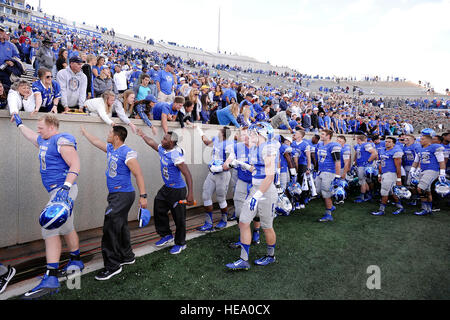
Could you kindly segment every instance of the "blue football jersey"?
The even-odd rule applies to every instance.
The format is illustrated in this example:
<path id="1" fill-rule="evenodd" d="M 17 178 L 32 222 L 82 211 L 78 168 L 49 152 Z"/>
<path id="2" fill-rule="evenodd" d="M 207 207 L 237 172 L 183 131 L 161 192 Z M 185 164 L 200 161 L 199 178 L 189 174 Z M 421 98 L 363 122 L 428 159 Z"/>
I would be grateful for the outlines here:
<path id="1" fill-rule="evenodd" d="M 40 92 L 42 99 L 42 103 L 41 107 L 46 109 L 47 112 L 50 112 L 53 107 L 53 100 L 56 98 L 61 98 L 61 91 L 60 86 L 57 81 L 52 81 L 52 85 L 47 89 L 46 89 L 40 80 L 36 81 L 32 84 L 32 90 L 33 94 Z"/>
<path id="2" fill-rule="evenodd" d="M 356 152 L 356 160 L 357 166 L 362 167 L 364 167 L 370 164 L 372 164 L 368 161 L 371 156 L 370 150 L 375 148 L 374 144 L 370 142 L 366 142 L 368 143 L 363 143 L 359 146 L 358 144 L 354 147 Z"/>
<path id="3" fill-rule="evenodd" d="M 212 161 L 220 162 L 224 163 L 226 161 L 227 157 L 227 153 L 230 154 L 232 150 L 233 146 L 233 142 L 228 140 L 222 141 L 221 142 L 218 136 L 212 138 L 213 145 L 212 156 Z"/>
<path id="4" fill-rule="evenodd" d="M 234 144 L 234 150 L 235 158 L 239 161 L 246 162 L 244 163 L 249 163 L 249 161 L 250 149 L 242 142 L 238 142 L 240 143 Z M 240 167 L 237 168 L 238 175 L 238 179 L 239 179 L 247 183 L 252 183 L 252 174 L 250 171 L 244 170 Z"/>
<path id="5" fill-rule="evenodd" d="M 374 145 L 379 155 L 381 152 L 385 147 L 385 141 L 380 141 L 380 143 L 376 144 L 374 142 Z"/>
<path id="6" fill-rule="evenodd" d="M 107 186 L 110 193 L 125 192 L 133 192 L 134 188 L 131 181 L 131 172 L 127 165 L 127 162 L 132 159 L 137 159 L 137 152 L 125 145 L 123 145 L 116 150 L 115 151 L 112 144 L 107 144 L 107 168 L 105 172 L 107 180 Z"/>
<path id="7" fill-rule="evenodd" d="M 47 191 L 49 192 L 65 184 L 67 173 L 70 168 L 60 154 L 60 146 L 73 146 L 76 150 L 77 144 L 75 138 L 69 134 L 63 133 L 55 135 L 46 141 L 40 136 L 38 137 L 37 142 L 39 146 L 39 152 L 40 170 L 42 182 Z"/>
<path id="8" fill-rule="evenodd" d="M 335 142 L 331 142 L 326 145 L 322 143 L 318 148 L 318 155 L 319 171 L 322 172 L 336 173 L 335 161 L 333 158 L 332 153 L 339 152 L 343 151 L 341 145 Z"/>
<path id="9" fill-rule="evenodd" d="M 394 159 L 402 158 L 404 153 L 402 149 L 398 146 L 394 146 L 391 150 L 386 150 L 386 148 L 381 149 L 379 154 L 380 160 L 381 169 L 383 174 L 386 173 L 391 172 L 396 173 L 396 170 L 395 163 Z"/>
<path id="10" fill-rule="evenodd" d="M 283 172 L 288 172 L 288 163 L 285 157 L 286 152 L 287 153 L 292 154 L 293 150 L 291 146 L 285 144 L 281 144 L 280 149 L 280 172 L 285 173 Z"/>
<path id="11" fill-rule="evenodd" d="M 298 157 L 298 164 L 301 165 L 307 165 L 307 159 L 306 152 L 310 152 L 310 144 L 307 142 L 302 140 L 299 144 L 295 141 L 293 141 L 291 145 L 293 152 L 293 157 Z"/>
<path id="12" fill-rule="evenodd" d="M 410 146 L 408 146 L 404 145 L 403 148 L 404 155 L 403 156 L 402 162 L 402 166 L 407 167 L 411 167 L 414 162 L 415 159 L 417 154 L 421 148 L 421 145 L 417 143 L 414 143 Z"/>
<path id="13" fill-rule="evenodd" d="M 258 182 L 255 183 L 255 180 L 261 180 L 266 178 L 265 159 L 270 156 L 275 156 L 275 166 L 274 170 L 278 169 L 279 156 L 280 142 L 273 140 L 264 143 L 259 146 L 252 147 L 250 151 L 250 164 L 255 167 L 253 174 L 253 184 L 258 184 Z M 275 170 L 274 173 L 275 176 Z"/>
<path id="14" fill-rule="evenodd" d="M 430 170 L 435 171 L 440 171 L 440 166 L 437 157 L 438 155 L 443 156 L 444 152 L 444 147 L 439 144 L 432 144 L 425 148 L 421 148 L 416 156 L 415 162 L 420 162 L 420 167 L 422 171 Z"/>
<path id="15" fill-rule="evenodd" d="M 160 167 L 163 181 L 167 187 L 178 189 L 186 187 L 186 184 L 182 176 L 181 172 L 177 166 L 178 165 L 185 162 L 183 149 L 177 147 L 171 150 L 165 150 L 160 144 L 158 147 L 158 151 L 160 158 Z"/>

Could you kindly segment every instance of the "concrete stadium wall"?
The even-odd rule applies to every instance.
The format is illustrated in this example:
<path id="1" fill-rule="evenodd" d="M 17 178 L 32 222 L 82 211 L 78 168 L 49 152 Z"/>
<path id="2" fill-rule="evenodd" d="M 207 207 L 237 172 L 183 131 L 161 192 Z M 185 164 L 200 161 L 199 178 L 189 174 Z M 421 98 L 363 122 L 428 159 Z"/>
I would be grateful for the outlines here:
<path id="1" fill-rule="evenodd" d="M 39 171 L 38 150 L 22 136 L 14 124 L 10 122 L 9 112 L 1 110 L 0 115 L 0 228 L 0 248 L 21 244 L 41 239 L 40 227 L 38 221 L 39 214 L 48 201 L 48 195 L 42 184 Z M 84 125 L 89 132 L 106 141 L 106 137 L 110 128 L 95 116 L 67 115 L 58 115 L 60 121 L 60 132 L 66 132 L 74 135 L 78 143 L 78 149 L 81 161 L 81 173 L 77 181 L 79 186 L 79 194 L 74 207 L 76 231 L 84 231 L 102 227 L 106 205 L 107 193 L 105 172 L 106 166 L 106 154 L 94 147 L 81 135 L 80 126 Z M 185 152 L 186 161 L 193 177 L 194 191 L 194 197 L 200 207 L 202 203 L 202 191 L 203 183 L 208 173 L 206 164 L 210 161 L 212 148 L 204 146 L 196 130 L 190 128 L 180 129 L 178 123 L 169 123 L 169 128 L 182 136 L 183 140 L 180 144 Z M 157 152 L 147 146 L 141 138 L 133 134 L 129 131 L 129 135 L 126 144 L 139 153 L 138 159 L 144 173 L 146 186 L 149 197 L 149 209 L 153 212 L 153 200 L 163 183 L 161 176 L 159 158 Z M 25 125 L 36 131 L 38 115 L 32 116 L 26 112 L 21 114 Z M 204 132 L 210 138 L 218 133 L 219 126 L 202 125 Z M 129 220 L 137 220 L 137 197 L 129 215 Z M 145 126 L 141 120 L 132 120 L 137 126 L 142 128 L 146 134 L 152 137 L 150 129 Z M 159 121 L 153 121 L 158 130 L 158 134 L 154 139 L 159 142 L 163 136 Z M 232 199 L 232 191 L 230 187 L 228 199 Z M 137 189 L 134 178 L 132 178 L 133 183 Z M 352 137 L 348 143 L 353 144 Z"/>

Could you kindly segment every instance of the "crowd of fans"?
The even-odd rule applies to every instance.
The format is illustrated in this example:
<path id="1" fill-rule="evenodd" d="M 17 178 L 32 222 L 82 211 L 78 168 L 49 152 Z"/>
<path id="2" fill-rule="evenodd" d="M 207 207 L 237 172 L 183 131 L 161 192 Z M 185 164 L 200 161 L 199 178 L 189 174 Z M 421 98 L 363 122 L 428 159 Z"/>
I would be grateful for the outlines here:
<path id="1" fill-rule="evenodd" d="M 350 93 L 348 89 L 314 93 L 302 91 L 300 87 L 290 88 L 275 87 L 269 84 L 259 86 L 219 76 L 221 71 L 233 71 L 242 73 L 265 74 L 273 77 L 294 79 L 298 84 L 303 75 L 260 70 L 220 64 L 210 65 L 202 61 L 186 60 L 176 56 L 127 46 L 117 42 L 73 34 L 69 32 L 31 24 L 20 23 L 17 28 L 0 27 L 0 108 L 7 109 L 12 113 L 22 110 L 29 112 L 68 112 L 87 113 L 100 116 L 108 125 L 116 125 L 116 116 L 136 130 L 129 118 L 141 119 L 152 128 L 151 120 L 161 120 L 163 128 L 167 131 L 167 121 L 178 121 L 182 127 L 198 122 L 223 125 L 246 126 L 259 121 L 268 121 L 277 129 L 292 130 L 299 127 L 308 132 L 317 132 L 322 129 L 330 129 L 339 134 L 377 134 L 383 136 L 416 133 L 423 128 L 431 128 L 438 132 L 444 132 L 450 128 L 448 109 L 450 101 L 419 99 L 376 99 L 368 100 Z M 37 80 L 33 83 L 20 79 L 26 70 L 25 63 L 33 66 Z"/>

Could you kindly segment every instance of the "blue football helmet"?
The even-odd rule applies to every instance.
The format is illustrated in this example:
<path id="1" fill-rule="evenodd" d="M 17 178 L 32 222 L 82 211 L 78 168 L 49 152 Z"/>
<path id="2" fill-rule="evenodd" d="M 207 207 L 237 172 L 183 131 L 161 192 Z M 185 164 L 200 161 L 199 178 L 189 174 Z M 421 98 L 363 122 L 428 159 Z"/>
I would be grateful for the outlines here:
<path id="1" fill-rule="evenodd" d="M 338 202 L 343 201 L 345 200 L 347 195 L 345 189 L 337 184 L 336 184 L 331 187 L 331 189 L 332 197 Z"/>
<path id="2" fill-rule="evenodd" d="M 249 132 L 254 132 L 266 138 L 268 140 L 266 141 L 271 141 L 275 136 L 273 127 L 268 123 L 266 122 L 259 122 L 254 124 L 253 124 L 248 128 Z"/>
<path id="3" fill-rule="evenodd" d="M 436 136 L 436 134 L 435 130 L 434 130 L 430 128 L 425 128 L 427 129 L 422 130 L 421 135 L 427 135 L 432 137 Z"/>
<path id="4" fill-rule="evenodd" d="M 374 167 L 372 166 L 370 166 L 365 168 L 365 177 L 369 180 L 374 180 L 377 175 L 377 173 Z"/>
<path id="5" fill-rule="evenodd" d="M 298 183 L 294 183 L 290 182 L 287 189 L 288 189 L 288 191 L 291 196 L 300 195 L 302 194 L 302 188 L 300 184 Z"/>
<path id="6" fill-rule="evenodd" d="M 139 228 L 143 228 L 147 226 L 149 223 L 151 219 L 151 215 L 150 211 L 146 209 L 140 208 L 138 214 Z"/>
<path id="7" fill-rule="evenodd" d="M 398 198 L 403 199 L 409 200 L 410 199 L 412 195 L 411 193 L 406 187 L 402 186 L 394 186 L 393 188 L 393 192 Z"/>
<path id="8" fill-rule="evenodd" d="M 39 218 L 39 222 L 42 228 L 48 230 L 52 230 L 60 228 L 68 219 L 71 216 L 73 207 L 73 201 L 69 197 L 69 201 L 65 202 L 56 202 L 52 203 L 45 208 L 41 213 Z"/>
<path id="9" fill-rule="evenodd" d="M 443 182 L 438 181 L 435 186 L 435 190 L 437 194 L 444 198 L 450 194 L 450 183 L 449 181 Z"/>
<path id="10" fill-rule="evenodd" d="M 278 197 L 277 205 L 276 206 L 275 211 L 280 214 L 285 215 L 289 215 L 293 208 L 291 203 L 287 196 L 284 194 L 280 194 Z"/>

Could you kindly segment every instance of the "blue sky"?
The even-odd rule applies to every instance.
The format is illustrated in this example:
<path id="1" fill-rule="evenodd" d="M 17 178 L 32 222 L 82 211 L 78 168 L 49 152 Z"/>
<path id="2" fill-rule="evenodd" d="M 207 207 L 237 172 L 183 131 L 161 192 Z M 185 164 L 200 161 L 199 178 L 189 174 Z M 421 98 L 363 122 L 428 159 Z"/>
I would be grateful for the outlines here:
<path id="1" fill-rule="evenodd" d="M 91 24 L 112 27 L 118 32 L 133 35 L 135 34 L 197 47 L 212 51 L 217 50 L 218 8 L 221 7 L 221 50 L 253 57 L 263 62 L 269 61 L 273 64 L 290 66 L 301 72 L 313 74 L 361 77 L 365 75 L 396 76 L 404 77 L 412 81 L 424 80 L 429 81 L 440 91 L 450 87 L 449 67 L 450 49 L 450 20 L 448 16 L 450 9 L 450 0 L 349 0 L 345 1 L 317 0 L 280 0 L 276 1 L 238 0 L 143 1 L 131 0 L 123 1 L 98 1 L 77 0 L 77 6 L 68 7 L 66 1 L 42 0 L 43 11 Z M 37 6 L 38 0 L 31 0 L 30 4 Z"/>

